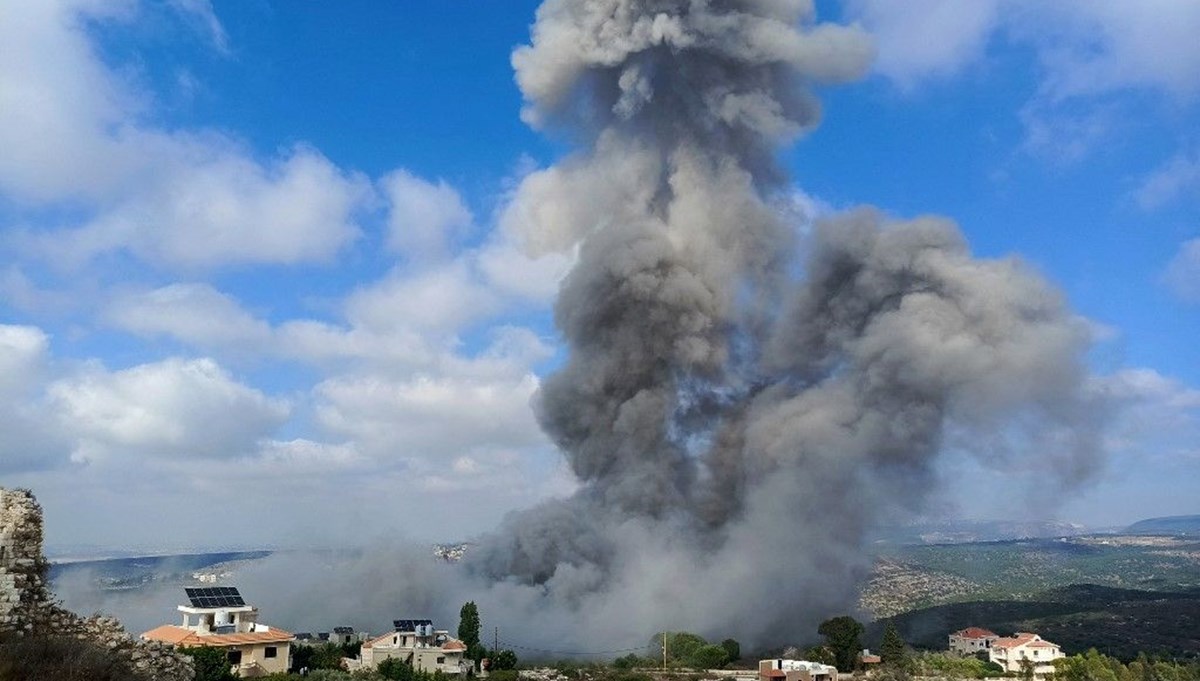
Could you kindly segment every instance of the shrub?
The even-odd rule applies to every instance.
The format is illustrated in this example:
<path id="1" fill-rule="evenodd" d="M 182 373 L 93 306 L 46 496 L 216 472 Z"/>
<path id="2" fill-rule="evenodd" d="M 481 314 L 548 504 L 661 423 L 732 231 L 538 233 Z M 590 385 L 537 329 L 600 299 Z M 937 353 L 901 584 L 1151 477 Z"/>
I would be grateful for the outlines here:
<path id="1" fill-rule="evenodd" d="M 97 646 L 71 638 L 47 637 L 14 638 L 0 642 L 0 681 L 127 681 L 134 676 L 123 661 Z"/>

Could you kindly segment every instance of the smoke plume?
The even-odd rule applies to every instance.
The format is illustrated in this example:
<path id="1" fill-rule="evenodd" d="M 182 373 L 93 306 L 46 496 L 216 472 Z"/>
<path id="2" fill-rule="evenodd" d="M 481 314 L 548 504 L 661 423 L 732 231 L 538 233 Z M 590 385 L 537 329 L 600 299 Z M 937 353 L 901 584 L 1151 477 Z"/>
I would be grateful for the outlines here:
<path id="1" fill-rule="evenodd" d="M 525 179 L 503 220 L 535 252 L 573 253 L 577 260 L 556 301 L 556 323 L 570 351 L 564 365 L 544 382 L 534 408 L 581 484 L 577 493 L 510 516 L 454 569 L 430 570 L 428 556 L 380 549 L 339 568 L 277 555 L 241 578 L 246 593 L 287 626 L 321 627 L 323 616 L 374 630 L 394 617 L 432 616 L 451 628 L 462 601 L 476 600 L 488 626 L 502 624 L 506 640 L 551 649 L 593 650 L 643 644 L 655 631 L 683 629 L 759 647 L 810 639 L 819 620 L 848 611 L 871 562 L 864 537 L 883 520 L 919 512 L 938 486 L 937 461 L 946 451 L 965 452 L 1037 472 L 1050 488 L 1083 479 L 1098 466 L 1098 406 L 1087 390 L 1087 332 L 1054 289 L 1016 260 L 975 260 L 954 225 L 936 217 L 894 223 L 864 208 L 798 230 L 781 204 L 788 187 L 774 159 L 783 147 L 818 124 L 820 109 L 813 86 L 859 78 L 872 58 L 871 42 L 859 28 L 815 23 L 812 0 L 547 0 L 538 11 L 531 44 L 512 55 L 527 123 L 578 143 L 580 152 Z M 293 591 L 317 595 L 343 581 L 356 595 L 323 603 L 278 592 L 279 574 L 295 575 Z"/>
<path id="2" fill-rule="evenodd" d="M 565 455 L 581 486 L 576 495 L 515 514 L 468 557 L 468 572 L 490 583 L 491 600 L 543 631 L 568 631 L 579 641 L 621 642 L 658 630 L 685 629 L 766 645 L 794 639 L 820 619 L 847 607 L 866 568 L 864 533 L 883 518 L 918 511 L 937 483 L 934 465 L 940 452 L 956 446 L 1039 469 L 1057 483 L 1079 480 L 1096 467 L 1095 406 L 1085 390 L 1087 333 L 1053 289 L 1015 260 L 974 260 L 953 224 L 933 217 L 891 224 L 867 208 L 825 221 L 803 238 L 779 208 L 783 176 L 773 160 L 781 147 L 817 124 L 821 112 L 811 86 L 860 77 L 873 55 L 869 39 L 857 28 L 814 23 L 812 3 L 801 0 L 547 0 L 538 11 L 532 42 L 512 56 L 529 124 L 578 140 L 584 151 L 526 179 L 509 214 L 535 252 L 577 250 L 577 263 L 560 289 L 555 321 L 570 350 L 564 366 L 545 381 L 535 404 L 541 424 Z"/>

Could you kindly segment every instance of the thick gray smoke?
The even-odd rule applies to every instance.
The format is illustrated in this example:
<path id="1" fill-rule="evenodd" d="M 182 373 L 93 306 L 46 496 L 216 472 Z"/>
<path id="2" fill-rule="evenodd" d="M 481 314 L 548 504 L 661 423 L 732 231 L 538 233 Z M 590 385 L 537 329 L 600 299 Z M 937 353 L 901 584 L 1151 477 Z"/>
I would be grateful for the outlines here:
<path id="1" fill-rule="evenodd" d="M 533 251 L 576 252 L 577 264 L 562 286 L 555 318 L 570 351 L 564 367 L 545 381 L 535 408 L 581 483 L 577 494 L 514 515 L 470 553 L 462 570 L 427 571 L 427 559 L 378 552 L 350 567 L 284 566 L 289 557 L 279 556 L 242 581 L 246 591 L 289 626 L 321 626 L 320 615 L 375 629 L 392 617 L 433 616 L 452 628 L 457 607 L 468 598 L 478 601 L 487 625 L 501 624 L 506 640 L 550 649 L 591 650 L 641 644 L 656 630 L 687 630 L 761 647 L 811 638 L 817 621 L 850 609 L 870 562 L 864 536 L 882 520 L 919 512 L 938 486 L 936 463 L 944 451 L 965 451 L 1035 471 L 1050 486 L 1079 481 L 1097 467 L 1099 411 L 1086 390 L 1087 332 L 1052 288 L 1015 260 L 974 260 L 953 224 L 932 217 L 891 224 L 869 209 L 842 215 L 801 234 L 778 205 L 785 188 L 774 154 L 820 119 L 812 85 L 858 78 L 873 57 L 869 38 L 856 28 L 814 24 L 811 0 L 547 0 L 538 12 L 532 43 L 513 54 L 528 123 L 575 139 L 584 151 L 525 179 L 505 219 L 505 229 L 519 229 Z M 356 596 L 298 611 L 296 598 L 270 592 L 279 574 L 308 576 L 315 596 L 343 582 Z"/>
<path id="2" fill-rule="evenodd" d="M 783 177 L 772 160 L 781 146 L 818 123 L 813 83 L 858 78 L 873 55 L 868 38 L 856 28 L 812 24 L 813 4 L 800 0 L 547 0 L 538 13 L 531 44 L 513 55 L 529 124 L 572 134 L 587 150 L 526 180 L 509 216 L 535 250 L 577 250 L 578 262 L 561 288 L 555 320 L 571 351 L 564 367 L 545 381 L 536 406 L 544 428 L 561 448 L 582 485 L 577 495 L 515 515 L 470 556 L 469 571 L 492 582 L 492 597 L 542 631 L 562 631 L 581 641 L 622 642 L 662 629 L 687 629 L 764 645 L 792 639 L 853 602 L 857 579 L 868 568 L 863 534 L 883 518 L 918 511 L 937 483 L 934 465 L 941 451 L 956 445 L 1043 469 L 1048 480 L 1077 481 L 1096 467 L 1095 408 L 1085 390 L 1087 333 L 1051 288 L 1016 261 L 975 261 L 953 225 L 931 217 L 890 225 L 868 209 L 826 221 L 801 240 L 776 205 Z"/>

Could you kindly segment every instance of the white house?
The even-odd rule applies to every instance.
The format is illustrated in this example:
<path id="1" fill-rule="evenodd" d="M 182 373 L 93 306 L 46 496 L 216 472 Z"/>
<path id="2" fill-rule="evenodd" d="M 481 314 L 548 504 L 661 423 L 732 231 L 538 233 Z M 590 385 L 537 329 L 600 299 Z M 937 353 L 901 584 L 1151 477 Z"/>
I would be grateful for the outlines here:
<path id="1" fill-rule="evenodd" d="M 185 588 L 190 604 L 176 608 L 182 613 L 181 625 L 163 625 L 141 634 L 141 639 L 167 643 L 177 647 L 209 646 L 222 650 L 234 674 L 243 677 L 253 677 L 288 671 L 290 656 L 290 646 L 294 638 L 292 633 L 257 622 L 258 609 L 246 604 L 236 588 L 230 587 Z"/>
<path id="2" fill-rule="evenodd" d="M 1053 661 L 1065 657 L 1058 645 L 1044 640 L 1036 634 L 1021 631 L 1012 637 L 997 638 L 992 644 L 989 650 L 989 659 L 1000 666 L 1007 672 L 1021 672 L 1024 664 L 1031 664 L 1036 677 L 1043 677 L 1054 672 Z"/>
<path id="3" fill-rule="evenodd" d="M 949 634 L 949 651 L 964 655 L 973 655 L 981 651 L 988 651 L 996 640 L 1001 637 L 989 630 L 978 627 L 969 627 Z"/>
<path id="4" fill-rule="evenodd" d="M 383 661 L 389 659 L 400 659 L 410 663 L 414 669 L 429 672 L 439 671 L 451 675 L 466 675 L 474 664 L 464 656 L 468 648 L 462 641 L 451 638 L 446 630 L 438 630 L 433 627 L 431 620 L 395 620 L 394 631 L 364 642 L 361 649 L 361 668 L 374 669 Z"/>
<path id="5" fill-rule="evenodd" d="M 759 681 L 838 681 L 838 670 L 832 666 L 810 661 L 789 659 L 767 659 L 759 661 Z"/>

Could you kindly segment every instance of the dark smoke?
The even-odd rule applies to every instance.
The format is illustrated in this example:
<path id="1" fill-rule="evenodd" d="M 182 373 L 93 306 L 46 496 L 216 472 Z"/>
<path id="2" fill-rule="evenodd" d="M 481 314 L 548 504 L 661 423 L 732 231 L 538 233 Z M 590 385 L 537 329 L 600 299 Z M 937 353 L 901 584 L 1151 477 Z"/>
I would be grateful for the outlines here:
<path id="1" fill-rule="evenodd" d="M 513 515 L 469 554 L 462 570 L 427 570 L 428 556 L 380 549 L 341 567 L 276 556 L 245 576 L 247 593 L 289 626 L 318 627 L 332 617 L 376 631 L 393 617 L 433 616 L 450 628 L 463 600 L 477 600 L 487 626 L 502 625 L 505 640 L 548 649 L 593 650 L 643 644 L 654 631 L 683 629 L 759 647 L 811 639 L 817 622 L 851 608 L 871 559 L 863 544 L 871 527 L 921 512 L 940 485 L 936 465 L 946 451 L 962 451 L 1034 472 L 1052 489 L 1082 480 L 1099 467 L 1098 423 L 1104 414 L 1087 389 L 1087 331 L 1054 290 L 1017 260 L 974 260 L 954 225 L 934 217 L 896 223 L 863 209 L 799 230 L 779 204 L 788 187 L 773 158 L 783 146 L 817 125 L 820 111 L 812 86 L 860 77 L 872 57 L 871 41 L 858 28 L 815 24 L 811 0 L 547 0 L 538 11 L 532 43 L 513 54 L 528 123 L 577 140 L 583 151 L 525 179 L 504 218 L 505 228 L 519 229 L 531 252 L 574 252 L 578 262 L 562 286 L 555 319 L 570 352 L 564 367 L 545 381 L 535 407 L 544 428 L 562 450 L 580 483 L 579 493 Z M 351 596 L 317 600 L 279 593 L 279 574 L 300 575 L 305 594 L 323 594 L 339 583 Z"/>
<path id="2" fill-rule="evenodd" d="M 528 104 L 523 117 L 535 126 L 568 131 L 587 150 L 526 180 L 511 210 L 533 250 L 577 250 L 577 263 L 561 288 L 555 320 L 571 352 L 564 367 L 545 381 L 536 405 L 542 426 L 564 452 L 582 487 L 575 496 L 515 514 L 471 556 L 468 567 L 546 633 L 562 624 L 577 641 L 628 641 L 659 629 L 688 629 L 762 645 L 791 640 L 849 604 L 869 562 L 863 548 L 865 532 L 886 517 L 919 512 L 937 483 L 934 463 L 950 443 L 987 443 L 985 454 L 1040 468 L 1057 484 L 1084 478 L 1097 467 L 1096 408 L 1086 389 L 1087 332 L 1050 287 L 1018 262 L 973 260 L 954 225 L 931 217 L 891 225 L 867 209 L 826 221 L 801 242 L 776 206 L 784 177 L 773 161 L 779 148 L 818 123 L 819 111 L 812 84 L 858 78 L 871 59 L 870 41 L 856 28 L 812 24 L 812 3 L 794 0 L 549 0 L 539 9 L 531 46 L 518 49 L 512 58 Z"/>

